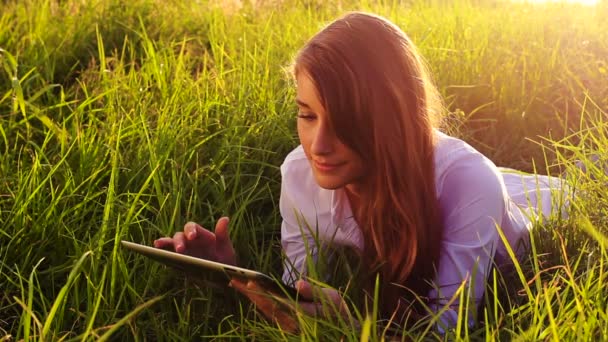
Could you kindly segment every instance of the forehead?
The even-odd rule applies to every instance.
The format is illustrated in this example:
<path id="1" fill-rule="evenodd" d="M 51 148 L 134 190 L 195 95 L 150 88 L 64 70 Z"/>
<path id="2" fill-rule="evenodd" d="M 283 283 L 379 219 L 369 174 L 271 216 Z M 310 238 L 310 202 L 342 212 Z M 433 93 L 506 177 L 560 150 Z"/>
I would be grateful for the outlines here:
<path id="1" fill-rule="evenodd" d="M 314 83 L 308 74 L 302 71 L 297 77 L 297 100 L 306 103 L 310 108 L 318 111 L 322 111 L 323 107 L 319 98 L 317 89 Z"/>

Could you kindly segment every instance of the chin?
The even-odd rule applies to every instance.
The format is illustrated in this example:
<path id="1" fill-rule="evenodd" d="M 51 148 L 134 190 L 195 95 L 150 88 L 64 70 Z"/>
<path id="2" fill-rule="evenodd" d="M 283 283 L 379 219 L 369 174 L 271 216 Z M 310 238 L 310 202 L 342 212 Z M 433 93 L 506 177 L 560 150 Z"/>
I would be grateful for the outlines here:
<path id="1" fill-rule="evenodd" d="M 329 190 L 334 190 L 340 188 L 344 186 L 344 183 L 338 180 L 332 179 L 329 177 L 315 177 L 316 182 L 321 188 Z"/>

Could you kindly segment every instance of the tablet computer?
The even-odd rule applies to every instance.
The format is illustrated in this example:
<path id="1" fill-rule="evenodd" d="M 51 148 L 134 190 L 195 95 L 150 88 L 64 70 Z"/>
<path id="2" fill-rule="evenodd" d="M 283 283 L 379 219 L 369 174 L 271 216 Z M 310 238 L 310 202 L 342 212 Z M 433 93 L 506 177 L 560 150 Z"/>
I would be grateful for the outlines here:
<path id="1" fill-rule="evenodd" d="M 199 277 L 207 272 L 224 273 L 228 279 L 235 278 L 246 280 L 255 280 L 264 288 L 275 293 L 286 295 L 293 299 L 297 297 L 297 290 L 290 286 L 281 283 L 266 274 L 240 267 L 190 256 L 166 250 L 122 240 L 121 245 L 130 250 L 146 256 L 154 260 L 174 268 L 181 270 L 190 276 Z"/>

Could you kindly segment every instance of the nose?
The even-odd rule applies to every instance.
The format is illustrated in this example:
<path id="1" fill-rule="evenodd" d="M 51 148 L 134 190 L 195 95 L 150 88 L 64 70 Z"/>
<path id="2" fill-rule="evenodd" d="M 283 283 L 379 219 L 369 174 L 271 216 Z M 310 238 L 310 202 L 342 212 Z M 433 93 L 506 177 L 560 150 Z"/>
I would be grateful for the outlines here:
<path id="1" fill-rule="evenodd" d="M 329 124 L 324 123 L 319 125 L 315 133 L 311 146 L 311 153 L 317 155 L 326 155 L 332 153 L 334 148 L 336 138 L 335 134 Z"/>

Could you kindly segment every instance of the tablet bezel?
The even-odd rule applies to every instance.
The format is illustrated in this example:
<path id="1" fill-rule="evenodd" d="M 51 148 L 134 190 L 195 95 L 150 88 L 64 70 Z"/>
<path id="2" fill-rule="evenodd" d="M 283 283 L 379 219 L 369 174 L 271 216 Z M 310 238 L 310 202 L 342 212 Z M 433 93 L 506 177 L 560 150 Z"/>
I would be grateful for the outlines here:
<path id="1" fill-rule="evenodd" d="M 269 276 L 263 273 L 240 267 L 191 256 L 171 251 L 140 244 L 129 241 L 121 240 L 121 245 L 130 250 L 136 252 L 166 265 L 180 270 L 191 276 L 197 276 L 197 271 L 211 271 L 224 273 L 228 279 L 237 278 L 247 280 L 253 280 L 257 282 L 266 289 L 276 293 L 288 296 L 295 299 L 297 296 L 297 290 L 290 286 L 283 284 Z"/>

